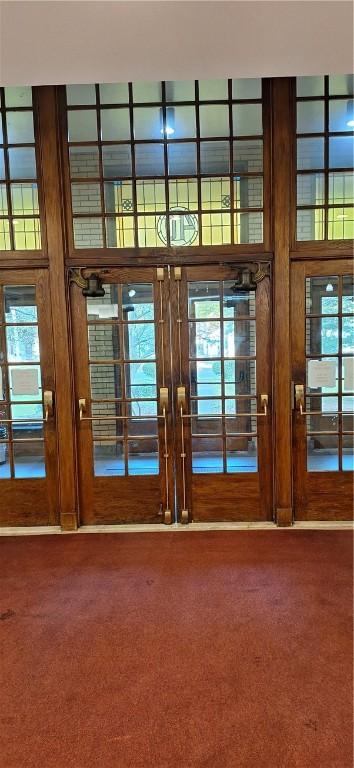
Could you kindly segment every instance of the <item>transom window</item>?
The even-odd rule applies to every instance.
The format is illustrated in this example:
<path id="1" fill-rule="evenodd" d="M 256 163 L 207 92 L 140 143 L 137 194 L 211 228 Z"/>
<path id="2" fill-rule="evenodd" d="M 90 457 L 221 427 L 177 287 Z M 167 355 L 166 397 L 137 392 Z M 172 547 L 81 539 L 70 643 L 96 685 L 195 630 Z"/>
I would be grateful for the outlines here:
<path id="1" fill-rule="evenodd" d="M 131 248 L 196 246 L 263 242 L 263 131 L 261 79 L 242 80 L 210 80 L 66 86 L 68 142 L 74 248 Z"/>
<path id="2" fill-rule="evenodd" d="M 37 175 L 32 98 L 32 90 L 29 86 L 0 88 L 0 250 L 39 250 L 41 246 Z"/>
<path id="3" fill-rule="evenodd" d="M 335 76 L 297 77 L 297 213 L 296 236 L 297 241 L 349 239 L 354 237 L 354 147 L 353 143 L 354 129 L 354 75 L 337 75 Z"/>

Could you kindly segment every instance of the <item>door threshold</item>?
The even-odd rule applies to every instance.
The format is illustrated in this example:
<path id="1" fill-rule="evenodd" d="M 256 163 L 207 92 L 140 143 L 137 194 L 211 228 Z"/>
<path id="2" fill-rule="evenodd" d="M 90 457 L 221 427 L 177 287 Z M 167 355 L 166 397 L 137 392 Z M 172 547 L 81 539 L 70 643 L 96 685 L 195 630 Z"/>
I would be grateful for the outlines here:
<path id="1" fill-rule="evenodd" d="M 338 521 L 319 521 L 296 521 L 292 526 L 294 530 L 354 530 L 354 521 L 350 520 Z"/>

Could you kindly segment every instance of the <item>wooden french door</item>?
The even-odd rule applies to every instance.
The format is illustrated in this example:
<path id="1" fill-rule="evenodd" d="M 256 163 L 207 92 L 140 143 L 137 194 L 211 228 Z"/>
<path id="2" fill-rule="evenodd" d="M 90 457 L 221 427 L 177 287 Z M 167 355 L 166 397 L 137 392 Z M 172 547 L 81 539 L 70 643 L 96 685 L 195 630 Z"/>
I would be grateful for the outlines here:
<path id="1" fill-rule="evenodd" d="M 173 323 L 173 356 L 175 391 L 176 470 L 177 486 L 177 513 L 180 521 L 256 521 L 272 519 L 271 380 L 271 350 L 270 333 L 271 313 L 269 276 L 265 275 L 255 288 L 247 290 L 247 280 L 241 287 L 236 282 L 240 265 L 218 266 L 194 266 L 173 269 L 171 279 L 171 300 Z"/>
<path id="2" fill-rule="evenodd" d="M 353 504 L 353 423 L 354 401 L 354 317 L 353 262 L 349 260 L 333 260 L 326 262 L 303 262 L 294 264 L 292 268 L 292 339 L 293 379 L 295 387 L 295 403 L 293 429 L 294 477 L 294 498 L 295 520 L 347 520 L 352 518 Z"/>
<path id="3" fill-rule="evenodd" d="M 83 524 L 105 523 L 210 520 L 266 520 L 272 517 L 270 298 L 269 276 L 265 275 L 256 290 L 238 289 L 235 284 L 237 269 L 217 266 L 176 268 L 121 268 L 104 270 L 103 296 L 84 296 L 81 288 L 73 282 L 71 298 L 73 329 L 78 436 L 80 519 Z"/>
<path id="4" fill-rule="evenodd" d="M 132 522 L 171 522 L 173 513 L 171 427 L 171 404 L 169 340 L 167 270 L 118 268 L 104 271 L 104 296 L 84 296 L 80 287 L 73 282 L 71 297 L 74 351 L 76 401 L 77 406 L 80 521 L 85 525 Z"/>
<path id="5" fill-rule="evenodd" d="M 5 526 L 48 525 L 58 523 L 58 498 L 57 457 L 55 419 L 54 373 L 49 284 L 46 270 L 31 270 L 12 271 L 2 270 L 0 277 L 0 525 Z"/>

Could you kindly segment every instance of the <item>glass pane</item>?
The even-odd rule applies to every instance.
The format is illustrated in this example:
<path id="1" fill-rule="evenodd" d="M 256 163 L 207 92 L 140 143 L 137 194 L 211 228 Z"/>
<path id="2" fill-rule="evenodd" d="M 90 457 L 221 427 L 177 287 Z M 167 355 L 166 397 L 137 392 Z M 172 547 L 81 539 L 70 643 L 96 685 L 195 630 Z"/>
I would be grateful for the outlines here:
<path id="1" fill-rule="evenodd" d="M 9 362 L 32 362 L 39 361 L 39 347 L 38 328 L 35 326 L 8 326 L 6 329 L 7 355 Z"/>
<path id="2" fill-rule="evenodd" d="M 208 438 L 192 437 L 192 470 L 194 474 L 201 473 L 223 473 L 223 463 L 222 440 L 218 438 Z"/>
<path id="3" fill-rule="evenodd" d="M 130 127 L 129 110 L 127 109 L 122 108 L 118 109 L 105 109 L 101 110 L 101 137 L 103 141 L 126 140 L 130 140 Z"/>
<path id="4" fill-rule="evenodd" d="M 103 359 L 116 360 L 120 358 L 119 338 L 117 325 L 103 323 L 99 325 L 89 325 L 88 328 L 89 354 L 90 360 Z"/>
<path id="5" fill-rule="evenodd" d="M 125 358 L 140 360 L 155 358 L 155 329 L 153 323 L 143 323 L 129 323 L 125 328 L 124 334 L 125 354 Z"/>
<path id="6" fill-rule="evenodd" d="M 257 140 L 252 141 L 248 140 L 239 140 L 233 142 L 233 160 L 234 172 L 258 172 L 263 170 L 263 140 Z"/>
<path id="7" fill-rule="evenodd" d="M 319 354 L 336 354 L 338 351 L 339 336 L 338 325 L 338 317 L 322 317 L 320 318 L 308 318 L 306 321 L 306 353 L 314 355 Z"/>
<path id="8" fill-rule="evenodd" d="M 353 136 L 343 136 L 329 138 L 329 168 L 352 168 L 354 164 L 354 151 Z"/>
<path id="9" fill-rule="evenodd" d="M 133 83 L 133 98 L 135 102 L 157 102 L 161 101 L 162 96 L 161 91 L 161 82 L 147 82 L 140 81 Z"/>
<path id="10" fill-rule="evenodd" d="M 44 446 L 43 442 L 38 442 L 23 443 L 16 441 L 13 446 L 15 477 L 18 478 L 36 478 L 45 476 L 45 467 Z"/>
<path id="11" fill-rule="evenodd" d="M 170 209 L 185 208 L 189 210 L 196 210 L 198 207 L 198 187 L 196 179 L 185 179 L 169 180 L 169 197 Z"/>
<path id="12" fill-rule="evenodd" d="M 87 320 L 102 319 L 113 319 L 118 317 L 118 286 L 111 284 L 103 284 L 103 288 L 105 291 L 105 296 L 96 298 L 92 297 L 88 297 L 86 300 L 87 310 Z"/>
<path id="13" fill-rule="evenodd" d="M 96 93 L 94 84 L 87 84 L 85 85 L 66 85 L 66 91 L 67 103 L 70 107 L 70 105 L 92 105 L 96 104 Z"/>
<path id="14" fill-rule="evenodd" d="M 166 245 L 167 241 L 166 230 L 166 217 L 164 216 L 156 217 L 158 216 L 138 216 L 138 243 L 139 247 L 155 247 L 163 245 Z"/>
<path id="15" fill-rule="evenodd" d="M 37 321 L 36 292 L 35 286 L 27 285 L 21 285 L 17 286 L 4 286 L 4 299 L 5 321 L 8 323 L 31 323 Z"/>
<path id="16" fill-rule="evenodd" d="M 219 79 L 211 79 L 207 80 L 199 80 L 199 99 L 203 101 L 224 100 L 228 99 L 228 81 Z"/>
<path id="17" fill-rule="evenodd" d="M 296 77 L 296 91 L 298 97 L 303 97 L 320 96 L 324 95 L 324 76 L 307 76 L 303 77 Z"/>
<path id="18" fill-rule="evenodd" d="M 260 99 L 262 95 L 262 82 L 260 78 L 246 78 L 242 79 L 233 79 L 232 84 L 233 99 L 239 100 L 248 99 Z"/>
<path id="19" fill-rule="evenodd" d="M 82 142 L 89 141 L 97 141 L 97 115 L 95 110 L 68 110 L 68 138 L 70 142 L 78 141 Z"/>
<path id="20" fill-rule="evenodd" d="M 222 393 L 221 388 L 221 363 L 217 361 L 203 361 L 199 360 L 190 363 L 190 381 L 191 395 L 198 397 L 205 397 L 209 398 L 214 397 L 220 397 Z"/>
<path id="21" fill-rule="evenodd" d="M 212 137 L 221 137 L 230 135 L 229 114 L 228 106 L 216 105 L 202 105 L 199 110 L 200 118 L 200 136 L 205 138 Z"/>
<path id="22" fill-rule="evenodd" d="M 226 141 L 219 141 L 207 142 L 205 141 L 200 143 L 200 156 L 201 174 L 228 174 L 230 169 L 230 144 Z"/>
<path id="23" fill-rule="evenodd" d="M 324 138 L 306 138 L 306 139 L 297 139 L 297 166 L 298 170 L 314 169 L 318 168 L 320 169 L 324 167 Z"/>
<path id="24" fill-rule="evenodd" d="M 255 325 L 255 320 L 242 320 L 234 321 L 228 320 L 224 322 L 224 356 L 227 358 L 231 357 L 255 355 L 256 346 Z"/>
<path id="25" fill-rule="evenodd" d="M 19 365 L 13 366 L 10 365 L 8 370 L 9 376 L 9 382 L 10 398 L 13 403 L 23 402 L 28 400 L 35 401 L 42 401 L 41 373 L 40 366 L 29 366 L 23 367 Z M 35 412 L 33 409 L 28 412 L 21 414 L 16 412 L 16 415 L 22 418 L 35 417 L 37 413 L 38 417 L 42 417 L 42 406 L 39 412 Z"/>
<path id="26" fill-rule="evenodd" d="M 342 469 L 345 471 L 354 471 L 354 448 L 353 435 L 347 435 L 343 437 L 342 450 Z"/>
<path id="27" fill-rule="evenodd" d="M 323 276 L 319 277 L 306 278 L 306 314 L 334 314 L 338 313 L 338 278 L 334 276 Z"/>
<path id="28" fill-rule="evenodd" d="M 122 374 L 120 365 L 90 365 L 90 375 L 91 395 L 92 399 L 122 398 L 122 387 L 121 382 Z"/>
<path id="29" fill-rule="evenodd" d="M 342 318 L 342 353 L 354 353 L 354 317 L 347 316 Z"/>
<path id="30" fill-rule="evenodd" d="M 202 241 L 203 245 L 212 245 L 231 244 L 231 215 L 227 213 L 215 213 L 213 214 L 202 214 Z"/>
<path id="31" fill-rule="evenodd" d="M 164 148 L 162 144 L 144 144 L 135 146 L 135 156 L 136 176 L 164 176 Z"/>
<path id="32" fill-rule="evenodd" d="M 10 144 L 34 143 L 34 135 L 33 116 L 32 112 L 8 112 L 6 118 L 8 142 Z"/>
<path id="33" fill-rule="evenodd" d="M 343 286 L 342 293 L 343 291 L 342 306 L 342 313 L 354 313 L 354 279 L 352 275 L 347 275 L 343 277 Z"/>
<path id="34" fill-rule="evenodd" d="M 190 323 L 190 357 L 207 358 L 220 357 L 221 351 L 220 326 L 220 322 L 211 321 L 207 322 L 200 322 Z"/>
<path id="35" fill-rule="evenodd" d="M 297 174 L 297 205 L 319 205 L 324 204 L 325 200 L 324 195 L 324 174 Z"/>
<path id="36" fill-rule="evenodd" d="M 72 183 L 71 187 L 72 199 L 72 209 L 74 213 L 101 213 L 101 189 L 99 183 Z"/>
<path id="37" fill-rule="evenodd" d="M 158 107 L 143 107 L 134 109 L 134 133 L 135 139 L 161 139 L 161 135 L 163 134 L 162 108 Z"/>
<path id="38" fill-rule="evenodd" d="M 122 437 L 124 430 L 123 421 L 115 417 L 121 416 L 121 403 L 117 402 L 93 402 L 91 408 L 94 419 L 92 423 L 92 431 L 94 439 L 113 438 Z"/>
<path id="39" fill-rule="evenodd" d="M 167 107 L 166 120 L 166 136 L 174 139 L 185 138 L 194 138 L 196 135 L 196 127 L 195 108 L 192 106 L 188 106 L 184 107 L 180 106 L 181 107 Z"/>
<path id="40" fill-rule="evenodd" d="M 102 218 L 94 218 L 86 217 L 84 218 L 73 218 L 74 242 L 75 248 L 103 248 Z"/>
<path id="41" fill-rule="evenodd" d="M 226 431 L 228 434 L 244 432 L 257 432 L 257 417 L 247 415 L 250 414 L 255 414 L 257 410 L 257 403 L 256 399 L 237 398 L 236 383 L 225 385 L 225 393 L 228 397 L 225 401 L 225 412 L 230 416 L 235 416 L 226 420 Z"/>
<path id="42" fill-rule="evenodd" d="M 231 473 L 256 472 L 258 468 L 257 463 L 257 440 L 255 437 L 249 438 L 245 437 L 235 438 L 227 438 L 227 445 L 226 450 L 227 472 Z"/>
<path id="43" fill-rule="evenodd" d="M 324 101 L 310 101 L 308 102 L 298 102 L 297 107 L 297 133 L 322 133 L 324 130 Z"/>
<path id="44" fill-rule="evenodd" d="M 149 284 L 132 283 L 123 285 L 123 313 L 124 319 L 128 321 L 141 320 L 154 320 L 153 285 Z"/>
<path id="45" fill-rule="evenodd" d="M 183 247 L 198 244 L 198 220 L 197 216 L 191 213 L 178 214 L 170 211 L 169 220 L 170 244 L 174 247 Z M 166 244 L 167 240 L 166 235 L 166 221 L 165 217 L 160 217 L 158 224 L 158 229 L 161 240 Z"/>
<path id="46" fill-rule="evenodd" d="M 99 153 L 97 147 L 87 146 L 78 146 L 74 147 L 70 147 L 69 152 L 70 172 L 72 178 L 93 178 L 99 176 Z"/>
<path id="47" fill-rule="evenodd" d="M 8 150 L 10 179 L 36 179 L 37 174 L 36 171 L 36 167 L 35 150 L 32 148 L 14 148 Z"/>
<path id="48" fill-rule="evenodd" d="M 106 178 L 117 178 L 131 176 L 132 174 L 132 170 L 131 149 L 129 145 L 107 146 L 102 146 L 102 154 L 103 176 Z M 136 146 L 136 152 L 141 148 Z"/>
<path id="49" fill-rule="evenodd" d="M 235 136 L 252 135 L 262 134 L 262 104 L 237 104 L 233 106 L 233 133 Z"/>
<path id="50" fill-rule="evenodd" d="M 5 179 L 5 175 L 4 156 L 4 152 L 1 148 L 0 151 L 0 179 Z"/>
<path id="51" fill-rule="evenodd" d="M 189 317 L 193 319 L 199 319 L 220 318 L 220 283 L 217 281 L 210 282 L 212 281 L 203 282 L 188 282 L 189 313 Z"/>
<path id="52" fill-rule="evenodd" d="M 329 130 L 332 132 L 352 131 L 354 126 L 354 102 L 350 102 L 347 99 L 343 100 L 329 101 Z"/>
<path id="53" fill-rule="evenodd" d="M 195 81 L 166 81 L 165 86 L 166 100 L 175 102 L 182 101 L 194 101 L 195 97 Z"/>
<path id="54" fill-rule="evenodd" d="M 238 177 L 234 184 L 235 204 L 235 208 L 259 208 L 263 206 L 263 177 Z"/>
<path id="55" fill-rule="evenodd" d="M 224 289 L 224 296 L 223 311 L 224 317 L 233 318 L 233 317 L 242 316 L 255 315 L 255 292 L 245 292 L 240 293 L 235 290 L 235 280 L 230 280 L 223 283 Z"/>
<path id="56" fill-rule="evenodd" d="M 39 219 L 21 219 L 19 220 L 13 220 L 14 241 L 15 249 L 18 250 L 39 250 L 41 246 L 40 223 Z"/>
<path id="57" fill-rule="evenodd" d="M 124 476 L 125 472 L 124 451 L 124 447 L 121 442 L 112 440 L 113 441 L 94 441 L 94 476 Z"/>
<path id="58" fill-rule="evenodd" d="M 345 207 L 347 208 L 329 208 L 328 213 L 328 239 L 350 239 L 354 238 L 354 208 Z"/>
<path id="59" fill-rule="evenodd" d="M 177 144 L 170 144 L 168 147 L 168 171 L 169 175 L 183 175 L 196 174 L 197 170 L 197 166 L 196 145 L 193 143 L 179 143 Z"/>
<path id="60" fill-rule="evenodd" d="M 256 360 L 239 359 L 237 360 L 224 360 L 225 394 L 229 396 L 240 395 L 256 395 Z M 235 404 L 230 402 L 230 408 L 228 412 L 235 413 Z"/>
<path id="61" fill-rule="evenodd" d="M 114 84 L 108 83 L 110 84 L 100 84 L 99 88 L 100 92 L 100 100 L 101 104 L 125 103 L 129 103 L 129 92 L 127 83 L 118 83 Z"/>
<path id="62" fill-rule="evenodd" d="M 159 463 L 158 444 L 157 440 L 149 439 L 141 440 L 128 441 L 128 475 L 159 475 Z"/>
<path id="63" fill-rule="evenodd" d="M 13 215 L 33 215 L 39 213 L 38 198 L 38 189 L 37 184 L 12 184 L 11 189 L 12 211 Z"/>
<path id="64" fill-rule="evenodd" d="M 127 217 L 107 218 L 105 222 L 106 226 L 106 231 L 107 247 L 128 248 L 134 247 L 135 243 L 135 229 L 133 217 Z"/>
<path id="65" fill-rule="evenodd" d="M 165 180 L 152 180 L 150 181 L 138 181 L 136 184 L 137 210 L 140 212 L 153 212 L 166 210 L 165 187 Z"/>
<path id="66" fill-rule="evenodd" d="M 339 469 L 338 452 L 338 439 L 337 435 L 325 434 L 323 435 L 309 436 L 307 439 L 307 469 L 311 472 L 317 471 L 321 472 L 330 471 L 335 471 Z"/>
<path id="67" fill-rule="evenodd" d="M 127 403 L 126 408 L 129 414 L 133 416 L 138 416 L 155 417 L 157 415 L 157 400 L 134 400 Z M 150 431 L 151 427 L 151 423 L 153 425 L 154 434 L 157 429 L 157 422 L 156 417 L 149 421 L 140 422 L 143 426 L 136 428 L 134 425 L 134 432 L 131 434 L 143 434 L 145 429 L 145 424 L 147 424 Z M 136 426 L 139 422 L 133 419 L 128 421 L 129 430 L 133 429 L 133 422 Z"/>
<path id="68" fill-rule="evenodd" d="M 343 357 L 342 362 L 342 380 L 343 392 L 350 392 L 354 391 L 354 359 L 351 355 L 350 357 Z M 344 401 L 347 398 L 343 398 L 343 409 L 344 407 Z"/>
<path id="69" fill-rule="evenodd" d="M 0 480 L 7 479 L 11 477 L 10 457 L 10 449 L 8 443 L 0 443 Z M 3 440 L 1 432 L 2 428 L 0 426 L 0 440 Z"/>
<path id="70" fill-rule="evenodd" d="M 231 204 L 230 191 L 230 182 L 229 178 L 219 177 L 221 178 L 214 177 L 210 178 L 203 178 L 201 181 L 201 196 L 202 208 L 209 210 L 216 209 L 220 210 L 221 208 L 230 209 Z"/>
<path id="71" fill-rule="evenodd" d="M 235 243 L 263 243 L 263 214 L 259 212 L 260 213 L 238 213 L 234 214 L 234 237 Z"/>
<path id="72" fill-rule="evenodd" d="M 7 108 L 28 107 L 32 107 L 32 88 L 29 86 L 21 86 L 17 87 L 5 87 L 5 103 Z"/>
<path id="73" fill-rule="evenodd" d="M 11 247 L 10 237 L 9 230 L 9 221 L 0 219 L 0 250 L 9 250 Z"/>
<path id="74" fill-rule="evenodd" d="M 297 211 L 297 241 L 314 240 L 324 240 L 324 209 L 303 209 Z"/>
<path id="75" fill-rule="evenodd" d="M 132 182 L 126 181 L 118 180 L 120 181 L 109 182 L 105 182 L 104 187 L 105 209 L 107 213 L 114 213 L 133 212 L 134 208 L 133 201 Z M 145 182 L 138 182 L 138 185 L 142 183 L 143 185 Z"/>
<path id="76" fill-rule="evenodd" d="M 346 75 L 335 75 L 329 76 L 329 91 L 330 95 L 353 95 L 354 91 L 354 74 L 348 74 Z"/>
<path id="77" fill-rule="evenodd" d="M 222 402 L 221 398 L 213 398 L 211 399 L 204 399 L 192 400 L 191 405 L 191 411 L 193 415 L 195 415 L 191 423 L 192 433 L 200 435 L 204 433 L 214 435 L 222 433 L 222 420 L 218 418 L 210 418 L 210 416 L 220 415 L 222 412 Z"/>
<path id="78" fill-rule="evenodd" d="M 5 392 L 6 394 L 5 385 L 5 368 L 4 366 L 0 366 L 0 401 L 6 400 L 5 399 Z M 5 416 L 4 415 L 3 410 L 4 409 L 0 408 L 0 418 Z M 3 437 L 5 436 L 0 434 L 0 439 L 1 439 L 5 438 Z"/>
<path id="79" fill-rule="evenodd" d="M 328 201 L 330 205 L 333 204 L 350 203 L 354 204 L 354 173 L 330 173 L 329 178 Z"/>
<path id="80" fill-rule="evenodd" d="M 127 397 L 133 399 L 152 398 L 156 398 L 156 364 L 148 362 L 142 362 L 138 363 L 130 363 L 125 365 L 125 380 Z"/>

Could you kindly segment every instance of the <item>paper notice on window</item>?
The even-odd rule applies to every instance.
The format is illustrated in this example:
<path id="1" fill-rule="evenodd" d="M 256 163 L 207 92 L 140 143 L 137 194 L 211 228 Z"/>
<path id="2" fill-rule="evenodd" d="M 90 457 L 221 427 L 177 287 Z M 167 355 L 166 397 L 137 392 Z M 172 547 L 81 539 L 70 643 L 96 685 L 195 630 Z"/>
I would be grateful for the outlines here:
<path id="1" fill-rule="evenodd" d="M 337 360 L 310 360 L 308 364 L 308 388 L 319 388 L 323 387 L 332 388 L 336 386 L 336 376 Z"/>
<path id="2" fill-rule="evenodd" d="M 344 389 L 347 391 L 354 391 L 354 357 L 347 357 L 343 359 L 343 369 Z"/>
<path id="3" fill-rule="evenodd" d="M 11 382 L 12 396 L 19 396 L 23 395 L 28 396 L 38 396 L 39 394 L 38 369 L 26 368 L 27 369 L 16 368 L 11 371 Z"/>

